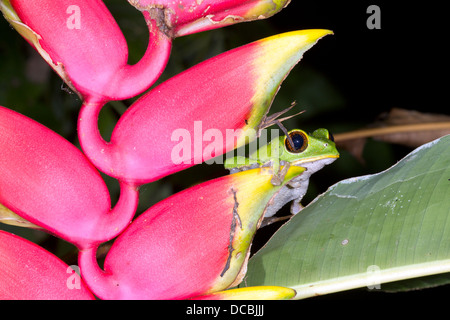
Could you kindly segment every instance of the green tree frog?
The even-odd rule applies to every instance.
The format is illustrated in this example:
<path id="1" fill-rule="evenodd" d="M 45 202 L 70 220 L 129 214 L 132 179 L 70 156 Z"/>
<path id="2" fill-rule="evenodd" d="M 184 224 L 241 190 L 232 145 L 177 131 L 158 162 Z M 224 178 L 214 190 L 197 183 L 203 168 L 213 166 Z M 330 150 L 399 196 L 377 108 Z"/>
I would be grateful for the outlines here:
<path id="1" fill-rule="evenodd" d="M 262 167 L 271 166 L 274 173 L 271 181 L 273 185 L 279 185 L 281 184 L 288 169 L 291 165 L 303 167 L 305 171 L 281 188 L 273 200 L 266 210 L 265 217 L 271 217 L 288 202 L 293 201 L 291 207 L 291 214 L 297 214 L 302 208 L 300 202 L 307 190 L 310 176 L 317 171 L 336 160 L 339 156 L 331 133 L 327 130 L 322 128 L 316 130 L 310 135 L 299 129 L 295 129 L 288 132 L 284 129 L 285 135 L 275 137 L 267 144 L 260 147 L 247 157 L 238 156 L 231 158 L 227 158 L 224 163 L 225 168 L 229 170 L 231 174 L 241 171 Z"/>

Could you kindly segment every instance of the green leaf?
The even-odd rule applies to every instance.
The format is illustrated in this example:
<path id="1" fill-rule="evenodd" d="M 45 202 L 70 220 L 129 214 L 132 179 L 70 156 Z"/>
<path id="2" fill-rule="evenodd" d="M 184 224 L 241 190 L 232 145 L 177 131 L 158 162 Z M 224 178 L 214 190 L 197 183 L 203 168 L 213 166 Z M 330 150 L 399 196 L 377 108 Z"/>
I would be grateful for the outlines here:
<path id="1" fill-rule="evenodd" d="M 417 149 L 389 169 L 380 173 L 341 181 L 333 186 L 277 231 L 270 241 L 250 259 L 246 281 L 246 286 L 271 285 L 290 287 L 297 291 L 296 299 L 361 287 L 382 288 L 384 283 L 450 272 L 450 136 L 446 136 Z"/>

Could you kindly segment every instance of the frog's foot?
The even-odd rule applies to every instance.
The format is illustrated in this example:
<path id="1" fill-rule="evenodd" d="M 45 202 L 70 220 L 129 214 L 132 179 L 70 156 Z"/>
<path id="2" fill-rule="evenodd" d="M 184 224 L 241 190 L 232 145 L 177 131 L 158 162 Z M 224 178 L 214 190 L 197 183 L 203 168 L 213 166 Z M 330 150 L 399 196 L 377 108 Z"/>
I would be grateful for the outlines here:
<path id="1" fill-rule="evenodd" d="M 286 113 L 293 108 L 296 104 L 295 100 L 294 102 L 291 103 L 291 106 L 281 111 L 269 116 L 265 115 L 263 119 L 258 127 L 258 136 L 259 136 L 262 130 L 275 124 L 278 124 L 283 131 L 283 127 L 281 126 L 281 122 L 282 122 L 298 115 L 306 111 L 304 110 L 299 112 L 293 115 L 282 118 L 278 118 L 281 116 Z"/>
<path id="2" fill-rule="evenodd" d="M 281 184 L 283 180 L 282 178 L 281 178 L 277 175 L 273 175 L 272 179 L 271 180 L 272 185 L 277 186 L 281 185 Z"/>
<path id="3" fill-rule="evenodd" d="M 277 186 L 281 185 L 284 180 L 286 174 L 289 169 L 290 165 L 290 163 L 288 162 L 286 162 L 282 169 L 276 174 L 273 175 L 271 181 L 272 185 Z"/>
<path id="4" fill-rule="evenodd" d="M 295 215 L 301 211 L 304 207 L 301 204 L 299 200 L 294 200 L 291 205 L 290 212 L 294 215 Z"/>

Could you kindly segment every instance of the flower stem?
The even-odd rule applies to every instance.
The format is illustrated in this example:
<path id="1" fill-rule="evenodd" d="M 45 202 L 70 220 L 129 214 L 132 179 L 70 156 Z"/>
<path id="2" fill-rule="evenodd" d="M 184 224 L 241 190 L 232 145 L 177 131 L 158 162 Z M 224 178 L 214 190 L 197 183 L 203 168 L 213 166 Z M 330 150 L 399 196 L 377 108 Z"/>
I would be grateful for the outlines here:
<path id="1" fill-rule="evenodd" d="M 145 16 L 149 31 L 149 41 L 146 51 L 141 59 L 135 65 L 127 65 L 119 71 L 112 84 L 110 82 L 110 87 L 116 91 L 109 94 L 116 99 L 121 101 L 124 97 L 128 98 L 136 95 L 136 93 L 140 93 L 145 90 L 158 79 L 164 70 L 170 55 L 172 43 L 172 39 L 168 37 L 157 28 L 156 21 L 148 18 L 145 11 L 144 16 Z"/>
<path id="2" fill-rule="evenodd" d="M 112 274 L 106 272 L 99 267 L 96 257 L 96 254 L 99 243 L 91 243 L 85 244 L 78 244 L 79 249 L 78 262 L 84 280 L 95 295 L 102 299 L 115 299 L 119 298 L 120 292 L 119 283 Z M 136 186 L 124 182 L 120 182 L 121 192 L 120 197 L 116 205 L 108 214 L 107 218 L 98 222 L 96 229 L 96 233 L 100 235 L 105 242 L 119 235 L 130 223 L 134 215 L 138 204 L 138 190 Z"/>
<path id="3" fill-rule="evenodd" d="M 80 269 L 81 275 L 84 281 L 95 295 L 101 299 L 117 299 L 118 295 L 119 288 L 118 283 L 114 278 L 112 274 L 106 272 L 99 267 L 96 257 L 97 247 L 92 247 L 88 249 L 79 250 L 78 261 Z"/>
<path id="4" fill-rule="evenodd" d="M 100 110 L 104 106 L 104 102 L 100 101 L 88 101 L 90 100 L 84 102 L 79 113 L 78 124 L 78 136 L 82 149 L 91 162 L 99 169 L 107 174 L 113 170 L 112 164 L 113 160 L 112 151 L 112 146 L 104 140 L 99 131 L 98 126 L 98 118 Z"/>
<path id="5" fill-rule="evenodd" d="M 135 214 L 138 205 L 139 195 L 138 187 L 132 184 L 126 183 L 128 182 L 119 181 L 120 185 L 120 196 L 118 201 L 109 213 L 107 219 L 103 220 L 96 228 L 101 232 L 106 240 L 107 241 L 116 237 L 129 225 Z"/>

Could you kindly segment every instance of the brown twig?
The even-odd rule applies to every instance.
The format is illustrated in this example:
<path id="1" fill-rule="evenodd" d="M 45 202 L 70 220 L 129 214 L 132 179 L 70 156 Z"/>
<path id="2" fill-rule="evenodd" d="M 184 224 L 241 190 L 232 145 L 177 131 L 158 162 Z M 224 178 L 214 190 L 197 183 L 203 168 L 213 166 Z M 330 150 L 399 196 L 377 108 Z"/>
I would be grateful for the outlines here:
<path id="1" fill-rule="evenodd" d="M 347 140 L 372 137 L 376 136 L 387 135 L 395 133 L 412 132 L 434 131 L 446 129 L 450 130 L 450 122 L 431 122 L 429 123 L 424 123 L 401 125 L 397 125 L 386 127 L 363 129 L 344 133 L 336 134 L 334 136 L 335 141 L 339 142 Z"/>

